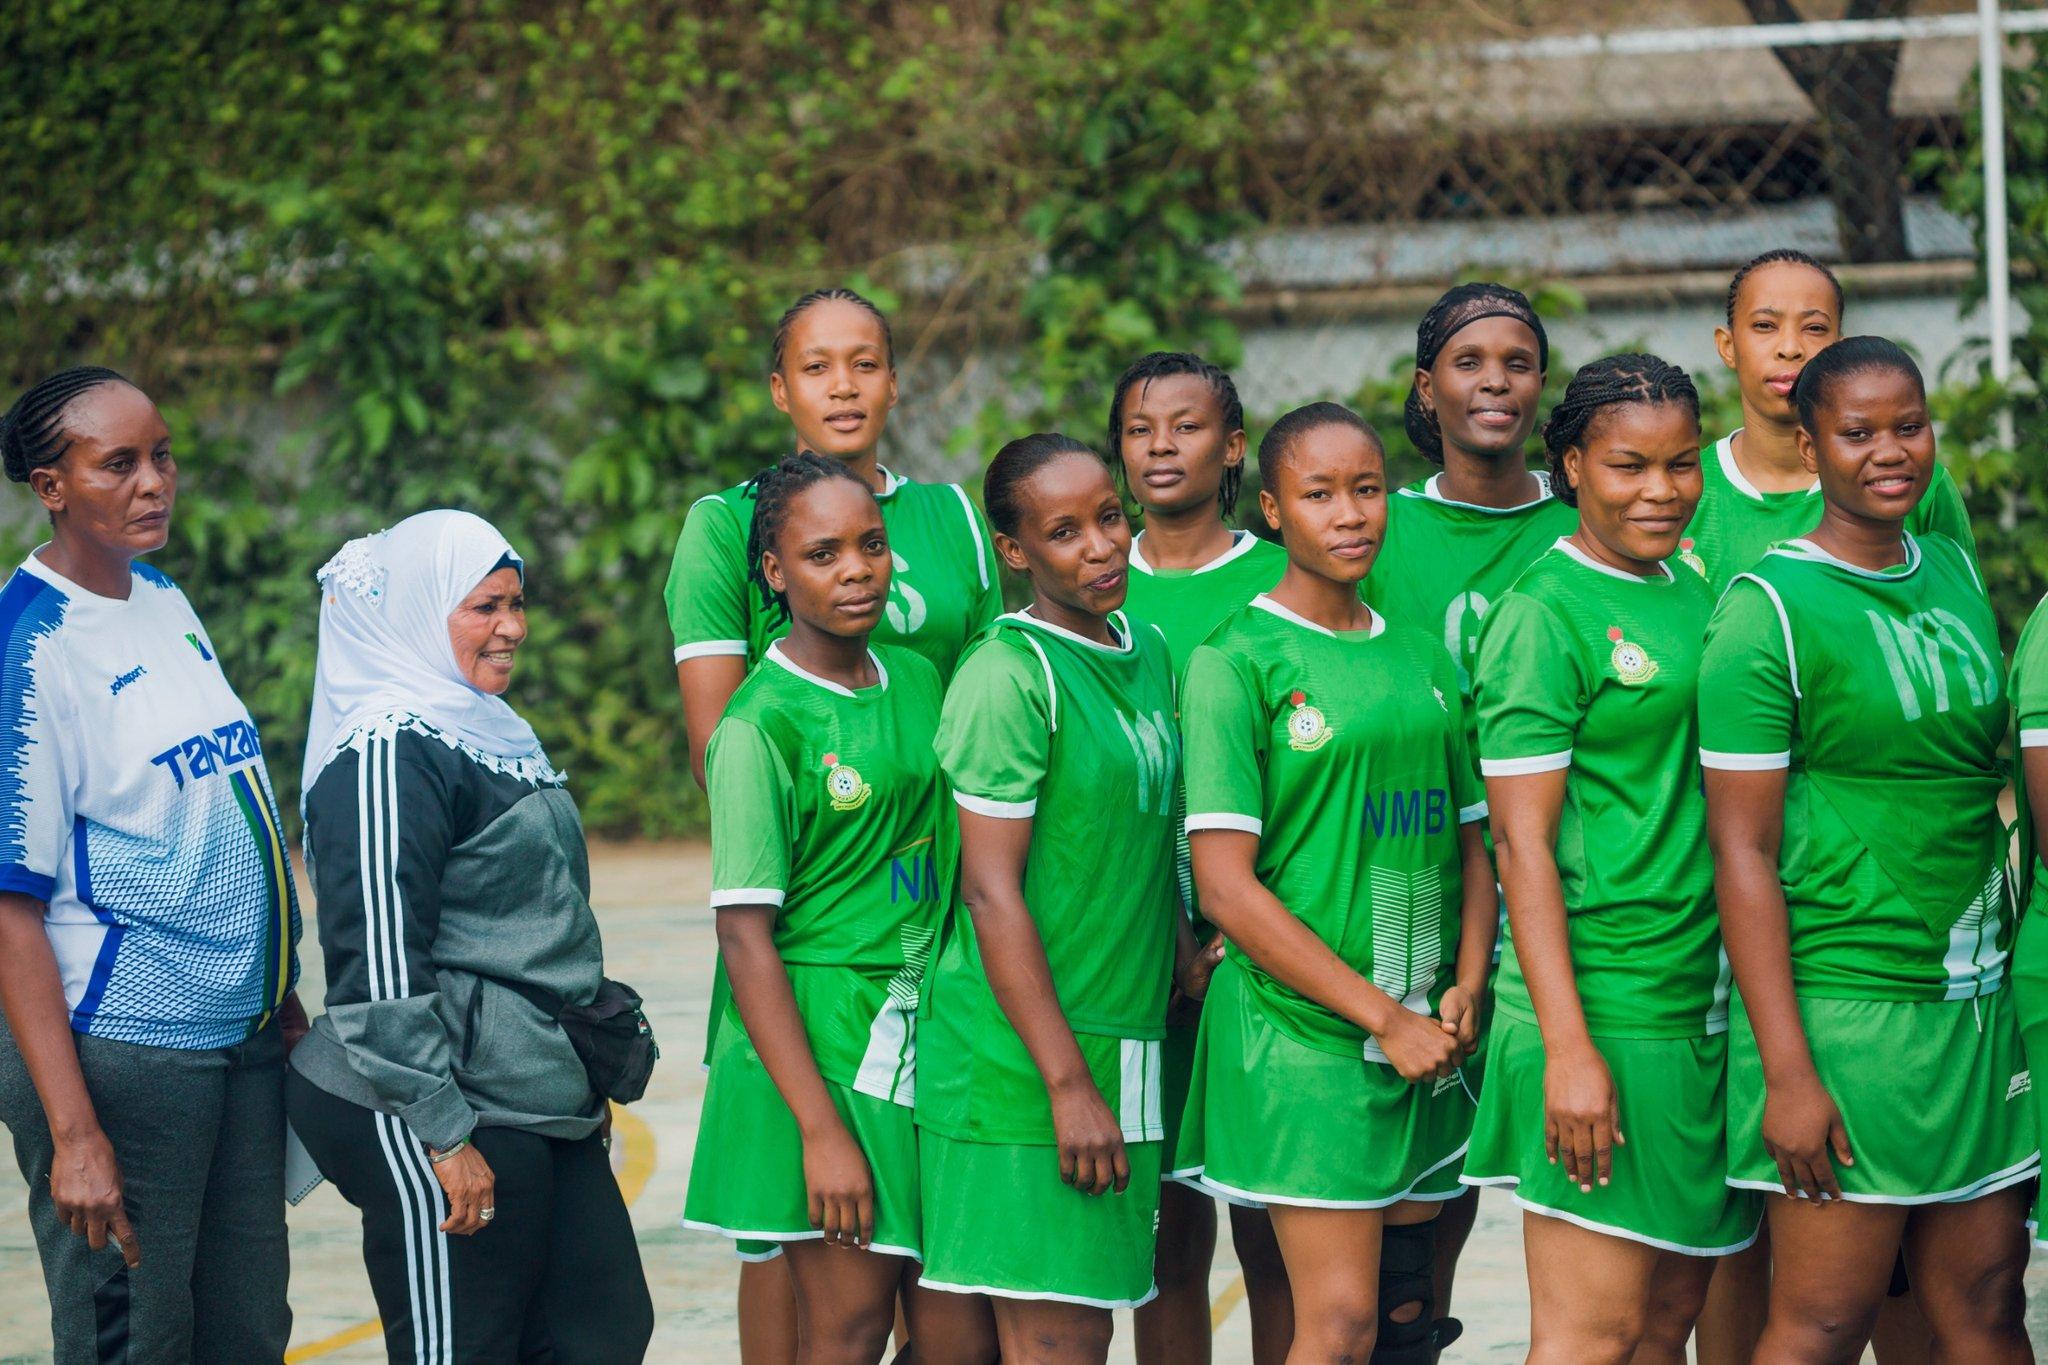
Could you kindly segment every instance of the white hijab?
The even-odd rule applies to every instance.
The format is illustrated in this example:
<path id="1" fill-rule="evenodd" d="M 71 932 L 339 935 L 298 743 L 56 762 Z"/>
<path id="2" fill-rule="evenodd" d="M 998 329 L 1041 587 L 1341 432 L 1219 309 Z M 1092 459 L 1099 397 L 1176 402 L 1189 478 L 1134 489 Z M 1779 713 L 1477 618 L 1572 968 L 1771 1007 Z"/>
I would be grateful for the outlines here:
<path id="1" fill-rule="evenodd" d="M 523 575 L 523 561 L 491 523 L 464 511 L 438 510 L 416 514 L 383 531 L 351 540 L 318 572 L 322 593 L 316 675 L 301 791 L 309 793 L 328 761 L 380 727 L 426 732 L 497 770 L 541 782 L 559 782 L 533 729 L 503 699 L 471 686 L 457 665 L 447 620 L 452 612 L 485 577 L 508 562 Z"/>

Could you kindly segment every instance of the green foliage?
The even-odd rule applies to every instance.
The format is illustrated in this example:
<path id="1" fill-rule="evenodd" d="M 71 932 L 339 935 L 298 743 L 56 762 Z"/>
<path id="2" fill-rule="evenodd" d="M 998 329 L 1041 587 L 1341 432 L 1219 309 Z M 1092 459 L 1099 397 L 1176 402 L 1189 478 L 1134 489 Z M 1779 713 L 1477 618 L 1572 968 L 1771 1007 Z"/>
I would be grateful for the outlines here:
<path id="1" fill-rule="evenodd" d="M 2041 458 L 2048 438 L 2048 65 L 2037 60 L 2004 70 L 2009 209 L 2008 226 L 2015 311 L 2027 325 L 2014 339 L 2012 383 L 2002 386 L 1991 377 L 1988 348 L 1979 346 L 1956 358 L 1932 400 L 1943 428 L 1944 456 L 1956 476 L 1970 508 L 1986 579 L 2009 646 L 2048 586 L 2048 538 L 2040 535 L 2040 518 L 2048 508 L 2048 466 Z M 1984 207 L 1981 121 L 1975 97 L 1968 99 L 1968 153 L 1946 171 L 1943 190 L 1947 205 L 1972 224 L 1983 262 Z M 1981 266 L 1965 306 L 1982 302 L 1987 286 Z"/>
<path id="2" fill-rule="evenodd" d="M 926 318 L 927 334 L 1014 358 L 1008 417 L 992 411 L 958 438 L 961 451 L 982 457 L 1024 417 L 1095 434 L 1108 381 L 1136 352 L 1189 345 L 1233 361 L 1237 341 L 1218 311 L 1236 295 L 1222 245 L 1247 223 L 1248 150 L 1371 91 L 1343 50 L 1381 14 L 1373 0 L 1165 0 L 1161 5 L 984 3 L 898 7 L 888 15 L 820 0 L 703 7 L 674 0 L 406 0 L 255 0 L 232 6 L 29 0 L 0 9 L 1 91 L 0 378 L 13 388 L 78 359 L 110 362 L 136 378 L 170 414 L 183 476 L 177 523 L 162 561 L 203 612 L 262 728 L 289 807 L 313 670 L 317 568 L 345 540 L 427 506 L 461 505 L 491 517 L 530 558 L 534 640 L 517 699 L 567 769 L 594 829 L 662 834 L 701 826 L 701 800 L 687 777 L 661 588 L 681 519 L 692 499 L 741 478 L 787 446 L 765 387 L 767 328 L 790 296 L 821 283 L 854 282 L 889 301 L 892 284 L 942 282 L 941 314 L 998 321 L 961 336 Z"/>

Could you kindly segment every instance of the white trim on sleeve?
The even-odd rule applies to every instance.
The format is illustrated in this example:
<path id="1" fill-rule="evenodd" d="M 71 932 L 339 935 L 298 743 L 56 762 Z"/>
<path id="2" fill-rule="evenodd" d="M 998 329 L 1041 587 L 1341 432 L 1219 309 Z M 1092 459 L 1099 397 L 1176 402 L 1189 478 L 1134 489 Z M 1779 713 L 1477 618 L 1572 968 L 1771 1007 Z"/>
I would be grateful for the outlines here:
<path id="1" fill-rule="evenodd" d="M 1263 829 L 1262 820 L 1257 817 L 1227 812 L 1190 813 L 1186 818 L 1184 828 L 1190 834 L 1204 830 L 1229 830 L 1260 835 Z"/>
<path id="2" fill-rule="evenodd" d="M 1488 777 L 1504 777 L 1536 774 L 1556 771 L 1570 766 L 1574 750 L 1568 749 L 1552 754 L 1502 759 L 1482 758 L 1480 763 L 1482 775 Z"/>
<path id="3" fill-rule="evenodd" d="M 2048 728 L 2021 728 L 2019 735 L 2019 744 L 2021 748 L 2031 748 L 2048 747 Z"/>
<path id="4" fill-rule="evenodd" d="M 1036 799 L 1019 802 L 1006 802 L 975 796 L 955 789 L 954 799 L 960 807 L 973 813 L 997 819 L 1030 819 L 1035 813 Z"/>
<path id="5" fill-rule="evenodd" d="M 675 648 L 673 661 L 678 664 L 688 659 L 706 657 L 738 656 L 743 658 L 747 652 L 747 642 L 743 640 L 707 640 L 689 643 Z"/>
<path id="6" fill-rule="evenodd" d="M 1488 803 L 1483 800 L 1474 805 L 1462 807 L 1459 812 L 1458 823 L 1465 824 L 1488 818 L 1490 812 Z"/>
<path id="7" fill-rule="evenodd" d="M 1790 750 L 1769 754 L 1730 753 L 1703 749 L 1698 752 L 1702 767 L 1725 771 L 1771 771 L 1789 768 Z"/>
<path id="8" fill-rule="evenodd" d="M 780 908 L 785 902 L 785 890 L 777 888 L 738 888 L 722 890 L 715 889 L 709 894 L 708 903 L 712 909 L 759 905 Z"/>

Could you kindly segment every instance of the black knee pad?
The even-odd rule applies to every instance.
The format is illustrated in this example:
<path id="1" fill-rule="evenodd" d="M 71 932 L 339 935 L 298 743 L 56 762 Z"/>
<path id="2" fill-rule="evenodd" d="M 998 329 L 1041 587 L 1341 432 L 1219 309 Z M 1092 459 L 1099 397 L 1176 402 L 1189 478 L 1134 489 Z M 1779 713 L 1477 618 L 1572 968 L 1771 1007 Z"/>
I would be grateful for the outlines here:
<path id="1" fill-rule="evenodd" d="M 1436 1317 L 1434 1296 L 1435 1222 L 1383 1227 L 1378 1295 L 1378 1328 L 1372 1365 L 1434 1365 L 1439 1352 L 1462 1335 L 1462 1324 L 1455 1319 Z M 1397 1321 L 1394 1315 L 1407 1305 L 1420 1305 L 1413 1321 Z"/>

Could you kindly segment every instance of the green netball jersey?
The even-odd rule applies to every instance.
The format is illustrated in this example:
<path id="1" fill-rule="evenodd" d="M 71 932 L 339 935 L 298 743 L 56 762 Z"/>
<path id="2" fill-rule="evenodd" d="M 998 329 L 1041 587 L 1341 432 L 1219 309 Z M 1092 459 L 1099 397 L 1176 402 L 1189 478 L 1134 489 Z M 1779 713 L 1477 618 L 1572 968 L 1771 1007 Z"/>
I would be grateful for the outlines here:
<path id="1" fill-rule="evenodd" d="M 893 575 L 884 617 L 874 633 L 878 642 L 905 645 L 931 661 L 943 679 L 950 676 L 965 645 L 1002 610 L 992 539 L 982 515 L 959 485 L 917 483 L 883 469 L 885 486 L 878 496 L 893 558 Z M 787 620 L 748 578 L 746 546 L 754 508 L 752 489 L 743 484 L 698 500 L 689 511 L 676 545 L 664 597 L 674 640 L 674 661 L 713 655 L 742 656 L 750 669 L 763 658 L 767 644 L 787 631 Z"/>
<path id="2" fill-rule="evenodd" d="M 706 772 L 712 816 L 712 906 L 776 906 L 774 940 L 788 972 L 820 1072 L 827 1080 L 906 1105 L 914 1099 L 914 1015 L 956 862 L 957 831 L 932 745 L 943 692 L 929 662 L 904 648 L 874 647 L 878 684 L 854 691 L 800 669 L 775 642 L 735 695 L 709 743 Z M 737 1006 L 727 1004 L 727 1018 L 738 1025 Z"/>
<path id="3" fill-rule="evenodd" d="M 2008 722 L 1995 620 L 1970 557 L 1947 536 L 1906 536 L 1904 565 L 1876 572 L 1842 562 L 1802 538 L 1776 547 L 1729 585 L 1710 622 L 1699 687 L 1701 763 L 1715 770 L 1788 770 L 1780 873 L 1787 903 L 1794 985 L 1802 996 L 1914 1001 L 1972 999 L 2000 988 L 2013 925 L 2007 911 L 1998 798 L 2005 779 L 1997 752 Z"/>
<path id="4" fill-rule="evenodd" d="M 2048 747 L 2048 608 L 2048 598 L 2031 615 L 2014 650 L 2010 688 L 2016 719 L 2019 751 Z M 2044 872 L 2041 851 L 2036 845 L 2023 773 L 2015 772 L 2013 780 L 2022 860 L 2020 866 L 2027 899 L 2025 908 L 2030 912 L 2048 913 L 2048 872 Z"/>
<path id="5" fill-rule="evenodd" d="M 1483 631 L 1477 685 L 1482 770 L 1488 778 L 1568 770 L 1555 856 L 1564 898 L 1571 958 L 1589 1032 L 1609 1037 L 1696 1038 L 1726 1030 L 1727 980 L 1718 931 L 1697 751 L 1696 703 L 1700 658 L 1713 595 L 1697 574 L 1667 565 L 1648 580 L 1599 563 L 1562 538 L 1496 602 Z M 1537 1018 L 1510 936 L 1496 993 L 1501 1010 L 1532 1024 Z"/>
<path id="6" fill-rule="evenodd" d="M 1190 653 L 1228 616 L 1279 581 L 1288 563 L 1283 547 L 1240 529 L 1231 548 L 1210 562 L 1193 570 L 1163 570 L 1154 568 L 1144 559 L 1144 537 L 1141 533 L 1133 543 L 1125 609 L 1134 621 L 1155 625 L 1167 642 L 1176 674 L 1184 673 Z"/>
<path id="7" fill-rule="evenodd" d="M 1157 1076 L 1176 932 L 1172 813 L 1179 766 L 1171 660 L 1160 632 L 1113 614 L 1116 645 L 1098 644 L 1026 613 L 1005 614 L 970 648 L 947 692 L 935 747 L 958 804 L 977 815 L 1033 821 L 1021 890 L 1045 950 L 1060 1008 L 1092 1064 L 1123 1068 L 1122 1089 Z M 933 977 L 920 1038 L 925 1081 L 918 1103 L 918 1122 L 948 1136 L 1003 1142 L 1051 1142 L 1051 1113 L 1042 1078 L 988 985 L 971 913 L 956 897 Z"/>
<path id="8" fill-rule="evenodd" d="M 1481 623 L 1493 602 L 1560 537 L 1576 530 L 1576 512 L 1552 496 L 1547 474 L 1535 473 L 1542 490 L 1537 499 L 1513 508 L 1495 509 L 1448 500 L 1440 491 L 1441 473 L 1401 489 L 1389 501 L 1386 541 L 1360 591 L 1374 611 L 1438 637 L 1456 664 L 1459 689 L 1469 703 Z"/>
<path id="9" fill-rule="evenodd" d="M 1739 430 L 1713 444 L 1702 456 L 1703 494 L 1681 542 L 1680 558 L 1703 574 L 1718 595 L 1736 575 L 1757 563 L 1773 544 L 1812 533 L 1819 523 L 1823 509 L 1817 482 L 1807 490 L 1768 493 L 1758 490 L 1736 465 L 1731 446 Z M 1975 546 L 1967 511 L 1949 471 L 1937 464 L 1929 487 L 1906 522 L 1906 530 L 1913 535 L 1941 534 L 1958 543 L 1975 564 Z"/>
<path id="10" fill-rule="evenodd" d="M 1454 973 L 1462 893 L 1458 827 L 1487 813 L 1471 759 L 1453 661 L 1430 636 L 1374 613 L 1371 630 L 1340 635 L 1295 614 L 1263 594 L 1229 617 L 1190 658 L 1183 701 L 1189 831 L 1239 830 L 1259 836 L 1256 872 L 1261 882 L 1343 960 L 1408 1009 L 1428 1013 Z M 1385 1062 L 1377 1042 L 1356 1025 L 1272 978 L 1255 962 L 1238 954 L 1255 1004 L 1279 1029 L 1307 1047 Z"/>

